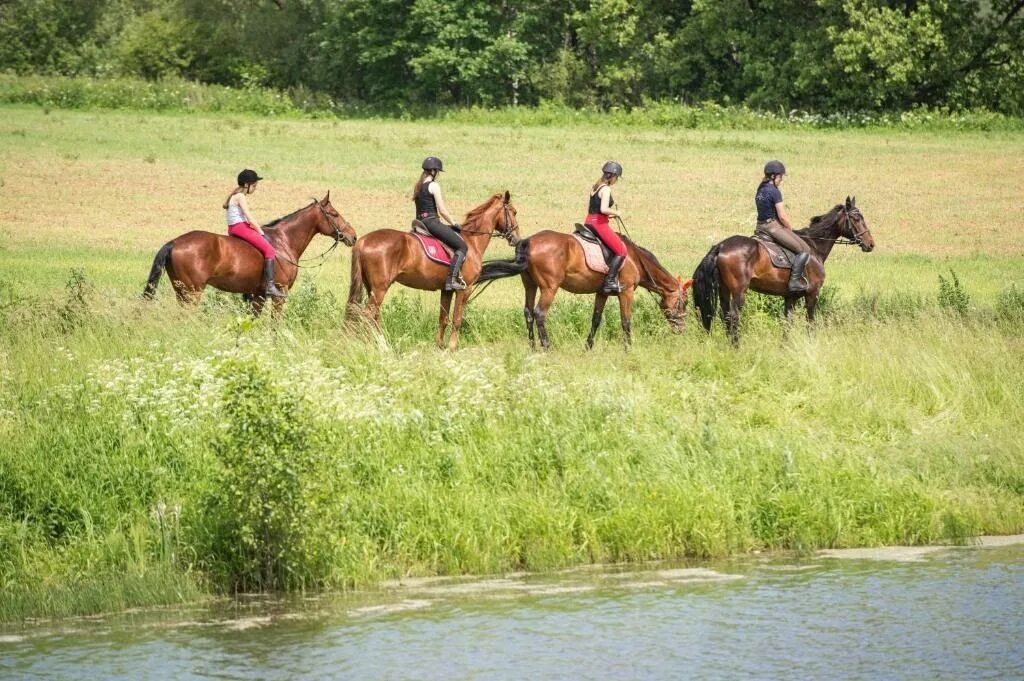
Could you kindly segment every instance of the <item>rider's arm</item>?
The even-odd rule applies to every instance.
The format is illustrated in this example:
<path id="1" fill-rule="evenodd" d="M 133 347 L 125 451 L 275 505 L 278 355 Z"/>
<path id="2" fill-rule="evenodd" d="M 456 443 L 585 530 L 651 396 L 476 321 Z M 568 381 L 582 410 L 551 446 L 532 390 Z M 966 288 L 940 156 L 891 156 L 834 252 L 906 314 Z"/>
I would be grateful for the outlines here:
<path id="1" fill-rule="evenodd" d="M 240 193 L 236 195 L 236 201 L 240 209 L 242 214 L 246 219 L 247 222 L 257 231 L 262 234 L 264 233 L 259 223 L 254 219 L 252 217 L 249 211 L 246 199 L 244 194 Z"/>
<path id="2" fill-rule="evenodd" d="M 438 213 L 438 215 L 450 224 L 454 224 L 454 221 L 447 211 L 442 195 L 440 187 L 437 182 L 431 182 L 429 186 L 428 190 L 434 197 Z"/>
<path id="3" fill-rule="evenodd" d="M 609 216 L 618 217 L 619 213 L 610 207 L 611 189 L 609 186 L 605 185 L 599 189 L 599 194 L 601 201 L 600 209 L 601 213 Z"/>
<path id="4" fill-rule="evenodd" d="M 785 208 L 784 203 L 780 201 L 775 206 L 778 222 L 788 229 L 792 230 L 793 229 L 787 212 Z"/>

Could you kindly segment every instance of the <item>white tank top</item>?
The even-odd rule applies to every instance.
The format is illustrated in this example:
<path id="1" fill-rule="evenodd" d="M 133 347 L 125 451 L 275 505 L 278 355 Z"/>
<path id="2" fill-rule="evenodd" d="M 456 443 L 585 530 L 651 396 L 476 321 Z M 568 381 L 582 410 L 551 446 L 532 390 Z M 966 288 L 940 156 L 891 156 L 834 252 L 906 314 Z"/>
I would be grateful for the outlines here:
<path id="1" fill-rule="evenodd" d="M 228 203 L 228 207 L 226 210 L 226 220 L 229 227 L 235 224 L 246 222 L 248 222 L 240 207 L 235 199 L 236 195 L 231 197 Z"/>

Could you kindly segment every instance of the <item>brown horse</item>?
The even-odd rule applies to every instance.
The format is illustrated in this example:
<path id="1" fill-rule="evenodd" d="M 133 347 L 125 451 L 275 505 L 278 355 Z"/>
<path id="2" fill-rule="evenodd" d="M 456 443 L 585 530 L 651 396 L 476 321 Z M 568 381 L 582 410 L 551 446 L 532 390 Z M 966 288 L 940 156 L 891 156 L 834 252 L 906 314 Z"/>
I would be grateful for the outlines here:
<path id="1" fill-rule="evenodd" d="M 600 292 L 606 276 L 588 268 L 582 246 L 571 234 L 545 230 L 518 242 L 515 260 L 493 261 L 485 265 L 478 281 L 488 281 L 520 274 L 525 288 L 524 314 L 531 348 L 535 348 L 534 325 L 536 321 L 542 347 L 545 351 L 551 347 L 546 324 L 548 311 L 559 288 L 578 294 L 596 294 L 591 330 L 587 340 L 587 347 L 592 348 L 609 294 Z M 652 253 L 620 235 L 627 247 L 627 259 L 619 273 L 619 280 L 623 290 L 618 295 L 621 321 L 626 347 L 631 343 L 631 312 L 636 286 L 642 286 L 661 296 L 660 306 L 673 330 L 677 333 L 683 331 L 688 296 L 687 291 L 692 282 L 674 276 L 663 267 Z M 539 304 L 536 300 L 538 288 L 541 294 Z"/>
<path id="2" fill-rule="evenodd" d="M 765 247 L 757 239 L 736 235 L 728 238 L 713 247 L 704 258 L 693 274 L 695 304 L 699 308 L 703 327 L 710 333 L 717 300 L 720 300 L 722 317 L 733 345 L 739 345 L 739 321 L 747 290 L 783 297 L 785 301 L 784 316 L 791 322 L 794 305 L 801 296 L 805 298 L 808 321 L 813 322 L 819 294 L 825 279 L 824 264 L 835 244 L 856 244 L 865 252 L 873 251 L 875 244 L 864 217 L 856 206 L 854 198 L 847 197 L 845 204 L 839 204 L 826 214 L 813 218 L 808 228 L 795 231 L 810 247 L 814 256 L 809 260 L 805 273 L 808 284 L 806 292 L 792 293 L 788 287 L 790 270 L 774 267 Z"/>
<path id="3" fill-rule="evenodd" d="M 468 213 L 463 223 L 461 234 L 468 247 L 468 255 L 460 273 L 467 284 L 467 289 L 456 291 L 443 290 L 449 268 L 427 258 L 419 241 L 410 233 L 391 229 L 383 229 L 368 233 L 356 242 L 353 252 L 347 315 L 351 321 L 365 314 L 379 327 L 381 319 L 380 309 L 389 288 L 396 282 L 412 288 L 431 291 L 441 290 L 439 326 L 435 341 L 440 349 L 445 347 L 445 337 L 453 296 L 455 301 L 448 347 L 453 350 L 457 348 L 464 306 L 482 266 L 482 255 L 494 235 L 502 236 L 513 246 L 518 240 L 517 210 L 510 202 L 510 193 L 496 193 L 482 204 Z M 369 294 L 365 312 L 361 308 L 365 289 Z"/>
<path id="4" fill-rule="evenodd" d="M 212 286 L 224 291 L 251 295 L 253 313 L 258 315 L 264 303 L 262 291 L 263 256 L 257 249 L 239 238 L 196 230 L 181 235 L 166 243 L 156 254 L 143 295 L 147 299 L 153 299 L 162 272 L 165 268 L 181 303 L 198 303 L 206 286 Z M 336 245 L 340 241 L 350 246 L 355 243 L 357 235 L 346 219 L 332 206 L 328 193 L 324 198 L 263 226 L 277 254 L 275 277 L 278 286 L 286 290 L 292 286 L 297 278 L 300 258 L 314 236 L 320 234 L 333 237 Z M 282 301 L 275 299 L 275 309 L 279 309 Z"/>

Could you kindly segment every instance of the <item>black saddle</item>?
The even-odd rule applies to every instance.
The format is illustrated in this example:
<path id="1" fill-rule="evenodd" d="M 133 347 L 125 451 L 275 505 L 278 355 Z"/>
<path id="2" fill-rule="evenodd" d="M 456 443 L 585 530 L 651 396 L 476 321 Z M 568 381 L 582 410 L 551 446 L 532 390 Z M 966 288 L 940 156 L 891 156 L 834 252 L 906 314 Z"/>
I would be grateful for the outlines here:
<path id="1" fill-rule="evenodd" d="M 575 223 L 575 234 L 585 240 L 599 245 L 601 249 L 606 264 L 610 262 L 614 254 L 604 243 L 598 236 L 596 232 L 591 225 L 585 224 Z"/>
<path id="2" fill-rule="evenodd" d="M 765 247 L 774 266 L 781 269 L 792 269 L 792 263 L 796 254 L 775 241 L 770 234 L 757 228 L 753 234 L 753 238 L 758 241 Z"/>

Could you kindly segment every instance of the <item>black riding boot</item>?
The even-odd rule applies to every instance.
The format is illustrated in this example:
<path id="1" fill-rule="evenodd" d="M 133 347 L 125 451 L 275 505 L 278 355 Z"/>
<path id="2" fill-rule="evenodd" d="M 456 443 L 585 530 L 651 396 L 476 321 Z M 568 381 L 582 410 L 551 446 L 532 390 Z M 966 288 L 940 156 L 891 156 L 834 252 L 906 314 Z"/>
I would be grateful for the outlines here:
<path id="1" fill-rule="evenodd" d="M 790 292 L 803 292 L 807 290 L 807 285 L 804 279 L 804 270 L 811 254 L 804 252 L 800 252 L 795 255 L 792 266 L 791 274 L 788 286 Z"/>
<path id="2" fill-rule="evenodd" d="M 452 262 L 445 285 L 445 290 L 450 291 L 466 289 L 467 285 L 460 275 L 461 268 L 467 256 L 467 251 L 458 251 L 454 253 Z"/>
<path id="3" fill-rule="evenodd" d="M 273 298 L 285 298 L 286 294 L 277 287 L 274 279 L 275 261 L 268 259 L 264 261 L 263 280 L 263 292 L 265 296 Z"/>
<path id="4" fill-rule="evenodd" d="M 609 269 L 602 287 L 602 293 L 611 294 L 616 294 L 621 292 L 622 288 L 619 282 L 618 275 L 621 268 L 625 261 L 625 256 L 613 256 L 609 264 Z"/>

